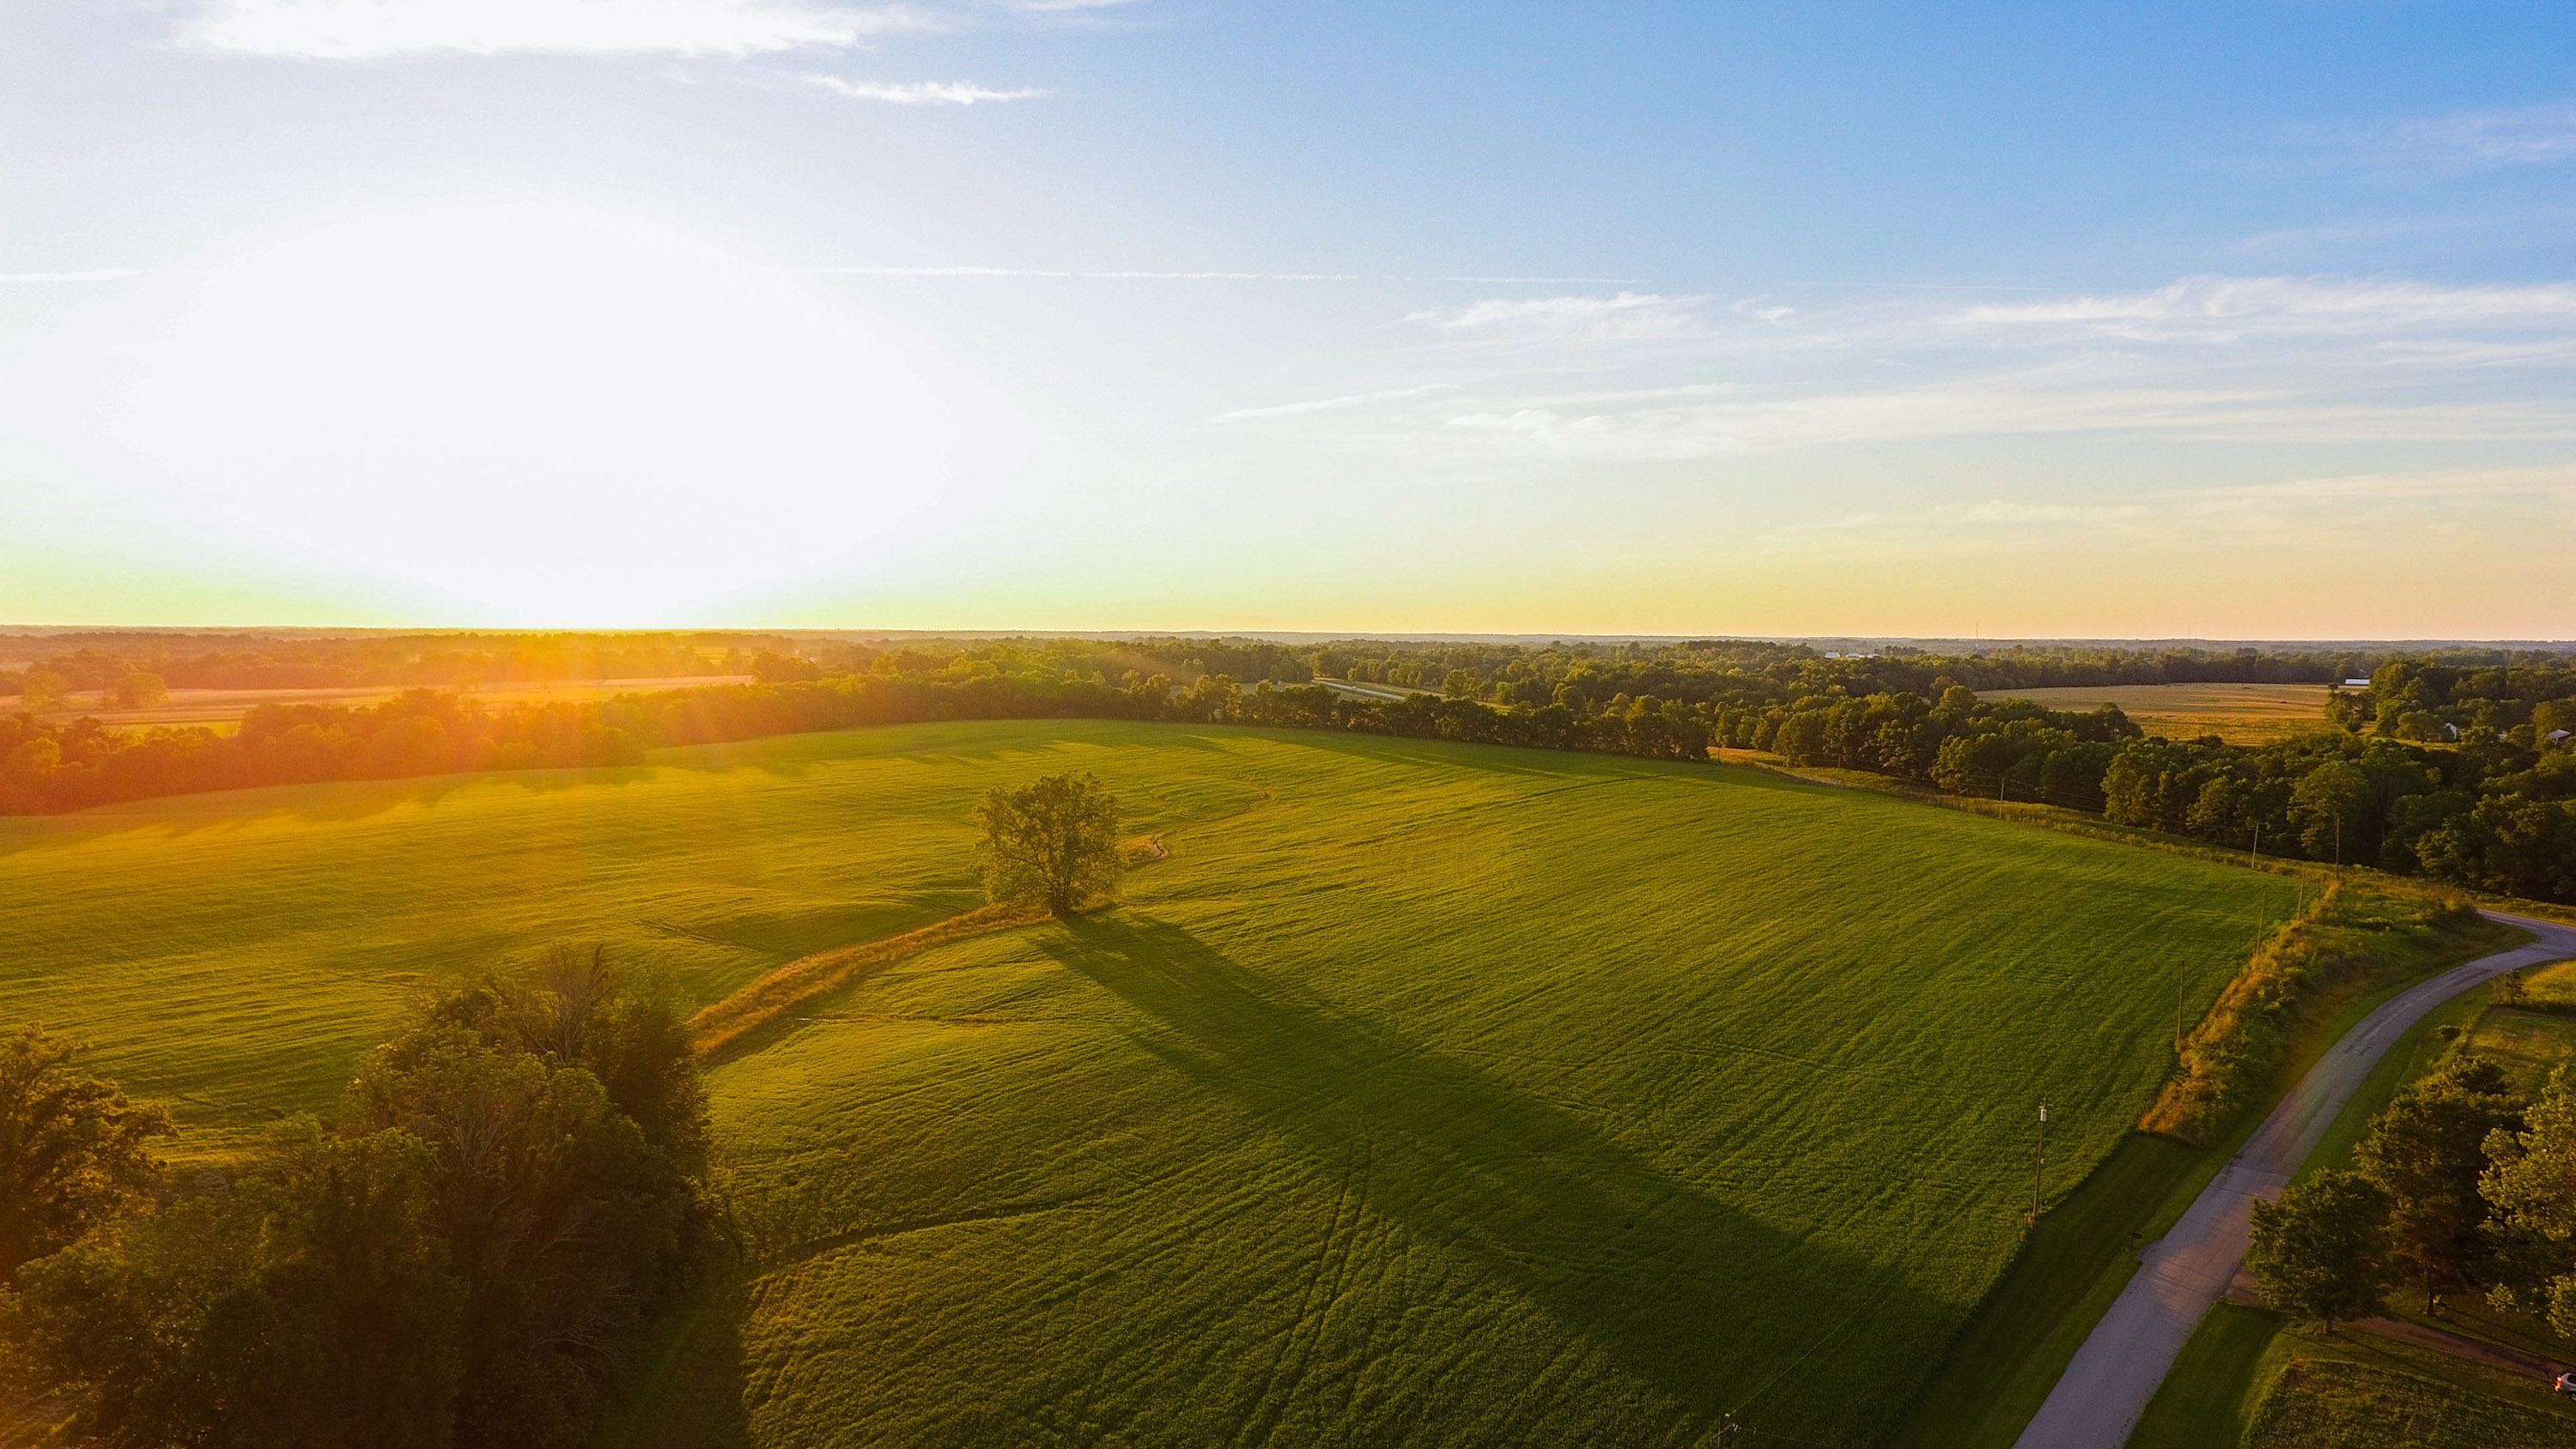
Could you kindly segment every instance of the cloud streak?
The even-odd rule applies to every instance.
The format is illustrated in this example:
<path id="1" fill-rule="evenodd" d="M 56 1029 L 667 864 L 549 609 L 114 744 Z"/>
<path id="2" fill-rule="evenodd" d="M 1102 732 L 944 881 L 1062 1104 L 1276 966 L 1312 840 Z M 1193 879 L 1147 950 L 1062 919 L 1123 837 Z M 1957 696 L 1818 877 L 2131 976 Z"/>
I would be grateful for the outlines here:
<path id="1" fill-rule="evenodd" d="M 1634 292 L 1493 299 L 1406 314 L 1402 321 L 1434 334 L 1426 355 L 1436 367 L 1475 366 L 1485 376 L 1470 404 L 1425 427 L 1392 415 L 1375 426 L 1411 430 L 1414 444 L 1459 457 L 1668 460 L 1733 456 L 1830 445 L 2018 435 L 2151 435 L 2191 441 L 2557 443 L 2576 438 L 2576 395 L 2564 373 L 2576 363 L 2576 283 L 2454 287 L 2390 277 L 2191 277 L 2143 290 L 1995 301 L 1929 295 L 1802 306 L 1767 295 L 1736 300 Z"/>
<path id="2" fill-rule="evenodd" d="M 902 267 L 886 266 L 814 266 L 794 269 L 805 275 L 916 278 L 1007 278 L 1141 280 L 1436 283 L 1443 284 L 1615 284 L 1634 279 L 1570 277 L 1419 276 L 1332 272 L 1268 272 L 1213 270 L 1087 270 L 964 265 Z"/>
<path id="3" fill-rule="evenodd" d="M 1281 418 L 1352 408 L 1419 397 L 1456 390 L 1456 384 L 1437 383 L 1418 386 L 1310 400 L 1277 405 L 1237 409 L 1219 415 L 1212 421 L 1226 423 Z"/>
<path id="4" fill-rule="evenodd" d="M 126 280 L 142 275 L 139 269 L 123 268 L 103 268 L 83 270 L 11 273 L 0 273 L 0 284 L 38 284 L 81 283 Z"/>
<path id="5" fill-rule="evenodd" d="M 943 29 L 935 17 L 904 6 L 864 8 L 805 0 L 209 0 L 176 31 L 181 46 L 211 54 L 332 62 L 384 60 L 446 54 L 480 56 L 526 53 L 586 55 L 637 54 L 739 58 L 803 49 L 845 49 L 877 36 Z"/>
<path id="6" fill-rule="evenodd" d="M 1408 314 L 1405 319 L 1451 335 L 1511 339 L 1618 341 L 1691 335 L 1704 331 L 1706 297 L 1663 295 L 1622 291 L 1610 297 L 1565 296 L 1514 300 L 1486 300 L 1451 309 L 1425 309 Z"/>
<path id="7" fill-rule="evenodd" d="M 929 105 L 971 105 L 990 102 L 1008 102 L 1042 97 L 1049 93 L 1039 89 L 998 90 L 967 82 L 912 82 L 892 83 L 851 81 L 829 75 L 808 73 L 800 77 L 804 82 L 846 97 L 908 106 Z"/>
<path id="8" fill-rule="evenodd" d="M 2307 129 L 2299 138 L 2339 155 L 2347 163 L 2407 180 L 2427 166 L 2449 171 L 2472 171 L 2514 166 L 2558 164 L 2576 159 L 2576 101 L 2534 106 L 2476 109 L 2391 122 Z"/>

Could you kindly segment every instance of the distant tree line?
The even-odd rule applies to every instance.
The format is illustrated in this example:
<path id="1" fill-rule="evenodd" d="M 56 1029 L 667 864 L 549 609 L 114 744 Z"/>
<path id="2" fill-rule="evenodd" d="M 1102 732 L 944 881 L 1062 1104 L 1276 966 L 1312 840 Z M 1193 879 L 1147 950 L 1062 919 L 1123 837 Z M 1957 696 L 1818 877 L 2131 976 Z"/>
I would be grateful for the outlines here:
<path id="1" fill-rule="evenodd" d="M 2470 668 L 2400 658 L 2382 664 L 2364 687 L 2332 690 L 2314 731 L 2267 745 L 2235 745 L 2210 735 L 2188 741 L 2146 736 L 2114 706 L 2082 714 L 2050 711 L 2025 701 L 1987 701 L 1960 685 L 1944 685 L 1935 701 L 1907 692 L 1720 705 L 1713 732 L 1720 743 L 1774 751 L 1795 764 L 1841 766 L 1915 780 L 1954 793 L 2041 801 L 2250 852 L 2325 862 L 2357 863 L 2501 894 L 2556 901 L 2576 901 L 2576 667 L 2563 660 Z"/>
<path id="2" fill-rule="evenodd" d="M 2367 655 L 2019 648 L 1943 657 L 1896 649 L 1865 657 L 1829 657 L 1807 646 L 1711 640 L 1659 645 L 1336 644 L 1301 649 L 1271 641 L 1153 637 L 799 642 L 782 637 L 728 662 L 762 682 L 685 688 L 588 703 L 489 706 L 428 690 L 370 707 L 262 706 L 232 735 L 201 729 L 125 730 L 0 718 L 0 813 L 22 813 L 231 786 L 473 770 L 634 762 L 646 748 L 862 725 L 965 719 L 1080 717 L 1276 725 L 1697 761 L 1711 744 L 1775 752 L 1795 764 L 1873 771 L 1955 793 L 2047 802 L 2238 849 L 2324 861 L 2356 862 L 2505 894 L 2576 901 L 2576 666 L 2560 655 L 2475 651 L 2376 660 L 2365 687 L 2334 690 L 2314 733 L 2264 746 L 2147 737 L 2116 707 L 2072 713 L 1978 691 L 2089 683 L 2358 678 Z"/>
<path id="3" fill-rule="evenodd" d="M 782 635 L 733 633 L 657 634 L 499 633 L 279 635 L 118 631 L 86 634 L 47 634 L 24 642 L 38 657 L 17 669 L 0 669 L 0 699 L 19 698 L 39 713 L 85 697 L 111 703 L 117 682 L 138 675 L 152 676 L 170 688 L 307 689 L 374 686 L 468 688 L 486 685 L 526 686 L 578 679 L 653 678 L 747 673 L 751 657 L 764 650 L 793 650 L 796 646 Z M 50 692 L 59 702 L 36 702 Z"/>
<path id="4" fill-rule="evenodd" d="M 67 724 L 38 724 L 29 714 L 0 719 L 0 814 L 58 811 L 117 801 L 258 785 L 409 776 L 457 771 L 635 763 L 643 748 L 633 737 L 602 723 L 595 705 L 527 704 L 490 708 L 452 694 L 420 689 L 375 706 L 259 705 L 229 734 L 202 727 L 115 729 L 86 718 Z"/>
<path id="5" fill-rule="evenodd" d="M 278 1446 L 299 1449 L 575 1446 L 589 1441 L 641 1325 L 670 1302 L 711 1240 L 713 1216 L 702 1190 L 709 1120 L 681 1013 L 664 993 L 588 951 L 565 951 L 528 976 L 489 976 L 430 1005 L 352 1081 L 335 1116 L 283 1124 L 253 1161 L 231 1173 L 167 1171 L 148 1150 L 169 1119 L 78 1068 L 67 1045 L 26 1029 L 0 1037 L 0 1375 L 69 1406 L 78 1440 L 109 1446 Z"/>

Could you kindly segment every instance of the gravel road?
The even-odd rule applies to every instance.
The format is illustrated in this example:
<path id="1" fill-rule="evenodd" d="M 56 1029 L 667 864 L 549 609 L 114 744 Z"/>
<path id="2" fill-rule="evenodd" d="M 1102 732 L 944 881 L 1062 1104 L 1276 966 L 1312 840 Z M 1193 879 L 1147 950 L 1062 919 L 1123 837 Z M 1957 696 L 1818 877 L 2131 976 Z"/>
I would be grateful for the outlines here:
<path id="1" fill-rule="evenodd" d="M 2444 1000 L 2505 971 L 2576 956 L 2576 928 L 2488 911 L 2488 917 L 2537 933 L 2538 942 L 2466 963 L 2405 991 L 2370 1014 L 2313 1067 L 2195 1201 L 2168 1235 L 2142 1253 L 2142 1266 L 2091 1333 L 2016 1444 L 2016 1449 L 2108 1449 L 2123 1444 L 2204 1312 L 2221 1296 L 2240 1264 L 2249 1236 L 2249 1202 L 2276 1197 L 2386 1050 L 2416 1021 Z"/>

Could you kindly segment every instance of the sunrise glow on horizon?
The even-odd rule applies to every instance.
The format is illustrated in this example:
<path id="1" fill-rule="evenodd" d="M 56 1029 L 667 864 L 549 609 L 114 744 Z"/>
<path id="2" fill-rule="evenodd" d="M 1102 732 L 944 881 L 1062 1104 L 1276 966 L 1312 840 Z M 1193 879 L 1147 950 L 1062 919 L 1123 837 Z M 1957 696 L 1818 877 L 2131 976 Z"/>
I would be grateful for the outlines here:
<path id="1" fill-rule="evenodd" d="M 2564 224 L 2576 139 L 2559 11 L 2169 7 L 2048 23 L 1983 7 L 1866 7 L 1823 25 L 1792 6 L 1471 12 L 1201 8 L 1161 1 L 882 7 L 807 1 L 211 0 L 133 9 L 46 1 L 0 15 L 0 122 L 12 183 L 0 220 L 0 623 L 1149 629 L 2011 637 L 2558 638 L 2576 636 L 2566 557 L 2576 534 L 2576 268 Z"/>

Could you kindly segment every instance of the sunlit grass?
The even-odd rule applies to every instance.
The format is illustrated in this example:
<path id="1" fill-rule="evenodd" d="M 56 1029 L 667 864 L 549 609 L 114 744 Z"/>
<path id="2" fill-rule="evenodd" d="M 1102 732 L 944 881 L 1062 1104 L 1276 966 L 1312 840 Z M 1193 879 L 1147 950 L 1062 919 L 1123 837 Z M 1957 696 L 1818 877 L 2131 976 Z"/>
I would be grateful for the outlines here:
<path id="1" fill-rule="evenodd" d="M 1135 873 L 1121 909 L 935 948 L 868 976 L 711 1080 L 762 1273 L 702 1353 L 648 1387 L 648 1401 L 728 1404 L 760 1444 L 1012 1442 L 1057 1436 L 1137 1443 L 1694 1443 L 1720 1416 L 1826 1443 L 1868 1438 L 1894 1416 L 2022 1239 L 2037 1100 L 2053 1102 L 2047 1193 L 2060 1196 L 2118 1141 L 2166 1072 L 2177 978 L 2199 1008 L 2239 964 L 2251 922 L 2287 909 L 2291 882 L 1755 772 L 1323 734 L 1065 721 L 870 730 L 658 754 L 646 768 L 238 792 L 0 824 L 0 889 L 22 903 L 0 979 L 12 1012 L 96 1035 L 104 1064 L 150 1096 L 178 1095 L 200 1152 L 274 1111 L 321 1107 L 416 985 L 572 935 L 663 963 L 705 1000 L 797 954 L 906 929 L 971 905 L 970 806 L 985 788 L 1072 766 L 1097 771 L 1173 854 Z"/>

